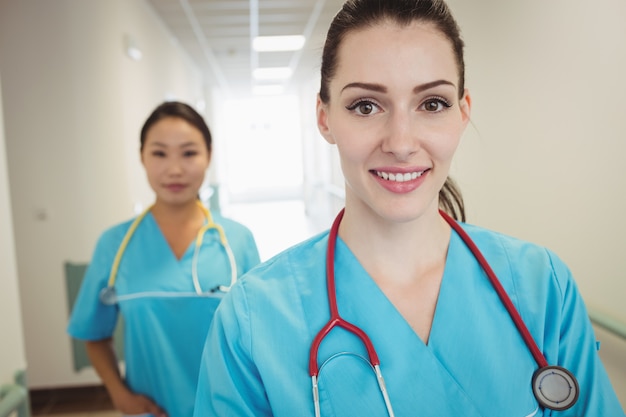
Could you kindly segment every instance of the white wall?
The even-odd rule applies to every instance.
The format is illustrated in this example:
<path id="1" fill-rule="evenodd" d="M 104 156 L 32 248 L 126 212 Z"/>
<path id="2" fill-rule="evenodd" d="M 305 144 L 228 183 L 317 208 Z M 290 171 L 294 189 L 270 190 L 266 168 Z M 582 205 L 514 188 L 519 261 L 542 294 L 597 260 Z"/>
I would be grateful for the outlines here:
<path id="1" fill-rule="evenodd" d="M 0 95 L 0 289 L 0 317 L 2 322 L 1 333 L 2 338 L 0 344 L 0 386 L 14 383 L 15 372 L 26 369 L 26 362 L 24 345 L 17 276 L 17 268 L 15 254 L 13 229 L 10 202 L 9 182 L 5 148 L 4 127 L 1 94 Z"/>
<path id="2" fill-rule="evenodd" d="M 556 252 L 570 267 L 587 304 L 626 322 L 626 258 L 623 254 L 626 244 L 626 163 L 626 133 L 624 126 L 626 87 L 626 2 L 618 0 L 599 0 L 592 3 L 563 0 L 538 0 L 516 1 L 487 0 L 473 1 L 451 0 L 450 4 L 461 26 L 467 46 L 467 84 L 473 96 L 473 126 L 469 127 L 457 156 L 453 174 L 463 190 L 469 215 L 469 221 L 547 246 Z M 626 342 L 599 330 L 596 335 L 602 342 L 601 354 L 622 404 L 626 407 Z"/>
<path id="3" fill-rule="evenodd" d="M 63 266 L 65 261 L 88 261 L 98 236 L 106 228 L 131 216 L 136 204 L 148 205 L 152 197 L 139 162 L 139 129 L 150 111 L 166 98 L 177 98 L 194 104 L 204 98 L 202 75 L 172 40 L 149 6 L 142 0 L 58 0 L 53 2 L 32 0 L 0 0 L 0 73 L 2 77 L 7 152 L 25 342 L 29 385 L 35 388 L 79 384 L 98 381 L 92 371 L 76 375 L 72 370 L 70 340 L 65 331 L 68 315 L 65 279 Z M 124 37 L 131 34 L 144 54 L 138 63 L 125 56 Z"/>

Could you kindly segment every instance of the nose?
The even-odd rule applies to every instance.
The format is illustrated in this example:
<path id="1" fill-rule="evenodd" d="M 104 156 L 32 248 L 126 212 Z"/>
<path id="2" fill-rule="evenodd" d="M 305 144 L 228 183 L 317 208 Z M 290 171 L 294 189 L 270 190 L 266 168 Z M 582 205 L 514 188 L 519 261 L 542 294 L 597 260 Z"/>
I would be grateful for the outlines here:
<path id="1" fill-rule="evenodd" d="M 182 174 L 184 170 L 183 171 L 183 166 L 182 161 L 178 158 L 172 158 L 168 161 L 167 168 L 167 174 L 170 176 L 177 176 Z"/>
<path id="2" fill-rule="evenodd" d="M 418 127 L 415 118 L 407 112 L 395 112 L 390 114 L 385 127 L 384 138 L 382 144 L 382 150 L 386 153 L 392 153 L 399 160 L 403 161 L 407 159 L 418 151 L 420 147 L 418 135 Z"/>

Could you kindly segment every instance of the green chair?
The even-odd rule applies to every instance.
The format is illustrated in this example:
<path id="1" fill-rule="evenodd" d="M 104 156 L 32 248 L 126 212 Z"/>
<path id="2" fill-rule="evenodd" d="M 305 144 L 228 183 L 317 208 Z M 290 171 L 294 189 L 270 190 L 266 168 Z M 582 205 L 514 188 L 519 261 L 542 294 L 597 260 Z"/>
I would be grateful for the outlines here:
<path id="1" fill-rule="evenodd" d="M 15 384 L 4 385 L 0 387 L 0 417 L 6 417 L 14 415 L 18 417 L 30 417 L 31 415 L 28 389 L 27 388 L 25 377 L 25 371 L 20 370 L 15 373 Z"/>

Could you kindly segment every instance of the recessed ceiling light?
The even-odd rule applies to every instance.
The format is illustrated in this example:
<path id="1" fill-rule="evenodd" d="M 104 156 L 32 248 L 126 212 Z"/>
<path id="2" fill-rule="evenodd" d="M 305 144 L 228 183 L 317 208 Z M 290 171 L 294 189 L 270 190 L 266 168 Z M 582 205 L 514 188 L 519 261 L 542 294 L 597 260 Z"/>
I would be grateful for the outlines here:
<path id="1" fill-rule="evenodd" d="M 254 95 L 279 95 L 284 93 L 285 89 L 284 85 L 279 84 L 277 85 L 262 85 L 254 86 L 252 91 Z"/>
<path id="2" fill-rule="evenodd" d="M 290 67 L 266 67 L 264 68 L 258 68 L 254 69 L 253 74 L 254 79 L 259 80 L 266 80 L 287 79 L 292 75 L 292 71 Z"/>
<path id="3" fill-rule="evenodd" d="M 287 36 L 259 36 L 254 38 L 252 44 L 254 50 L 258 52 L 285 51 L 293 51 L 301 49 L 304 45 L 306 38 L 302 35 L 291 35 Z"/>

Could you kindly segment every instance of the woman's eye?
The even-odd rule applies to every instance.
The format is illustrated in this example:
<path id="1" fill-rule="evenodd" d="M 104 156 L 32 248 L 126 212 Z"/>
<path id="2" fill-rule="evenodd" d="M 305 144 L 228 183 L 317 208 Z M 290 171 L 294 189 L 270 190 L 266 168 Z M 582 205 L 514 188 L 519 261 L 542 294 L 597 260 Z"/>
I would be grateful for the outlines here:
<path id="1" fill-rule="evenodd" d="M 165 153 L 162 151 L 153 151 L 152 154 L 153 156 L 158 157 L 165 157 Z"/>
<path id="2" fill-rule="evenodd" d="M 356 114 L 365 116 L 370 115 L 377 113 L 379 109 L 378 105 L 368 100 L 360 100 L 347 107 L 348 110 L 356 112 Z"/>
<path id="3" fill-rule="evenodd" d="M 196 151 L 186 151 L 185 153 L 184 151 L 184 156 L 187 157 L 192 157 L 197 155 L 199 153 Z"/>
<path id="4" fill-rule="evenodd" d="M 442 98 L 432 98 L 425 101 L 422 106 L 425 111 L 430 112 L 434 112 L 434 113 L 442 111 L 453 106 L 446 100 Z"/>

